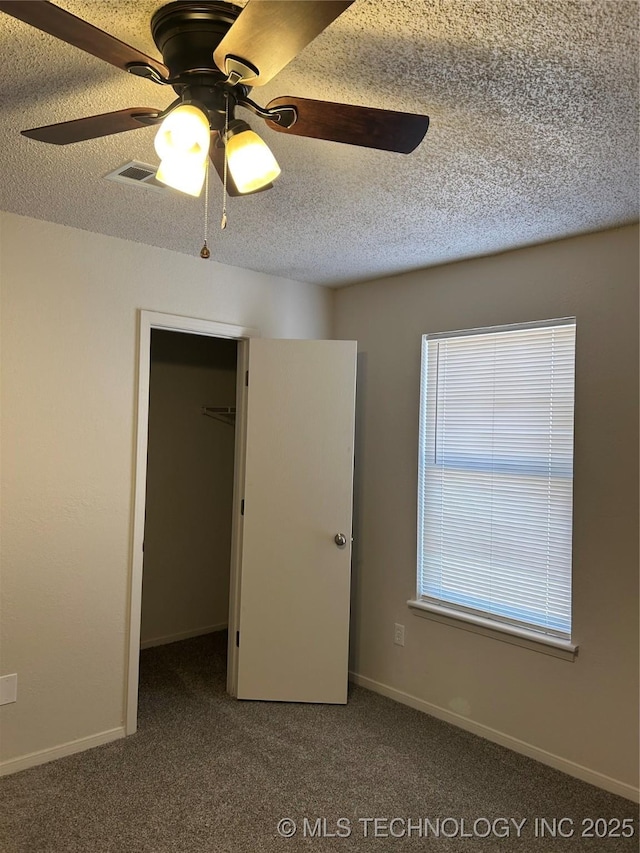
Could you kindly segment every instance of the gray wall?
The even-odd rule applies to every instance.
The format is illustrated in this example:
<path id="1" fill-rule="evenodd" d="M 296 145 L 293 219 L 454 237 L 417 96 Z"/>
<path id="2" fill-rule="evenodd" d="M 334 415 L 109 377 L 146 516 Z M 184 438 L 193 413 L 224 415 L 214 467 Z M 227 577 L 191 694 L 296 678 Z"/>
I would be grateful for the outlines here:
<path id="1" fill-rule="evenodd" d="M 176 640 L 225 627 L 228 619 L 234 448 L 234 426 L 202 415 L 202 405 L 235 406 L 237 343 L 233 341 L 152 329 L 147 477 L 141 640 L 143 647 Z"/>
<path id="2" fill-rule="evenodd" d="M 540 757 L 581 773 L 581 767 L 631 786 L 638 784 L 638 230 L 628 227 L 349 287 L 335 293 L 334 334 L 339 338 L 359 340 L 359 361 L 352 669 L 377 689 L 387 690 L 488 735 L 533 746 Z M 421 334 L 561 317 L 577 316 L 574 515 L 574 636 L 581 650 L 573 663 L 413 615 L 405 602 L 415 594 L 418 409 Z M 392 644 L 395 622 L 406 625 L 406 647 Z"/>

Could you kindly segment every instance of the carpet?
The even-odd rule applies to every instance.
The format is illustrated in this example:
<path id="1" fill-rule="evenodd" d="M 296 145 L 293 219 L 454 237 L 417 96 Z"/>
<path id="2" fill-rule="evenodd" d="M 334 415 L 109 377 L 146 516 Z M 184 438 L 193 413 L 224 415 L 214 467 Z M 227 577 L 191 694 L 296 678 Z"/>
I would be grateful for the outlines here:
<path id="1" fill-rule="evenodd" d="M 446 853 L 491 853 L 495 851 L 615 853 L 638 850 L 638 808 L 632 803 L 436 719 L 353 685 L 347 706 L 333 706 L 235 701 L 225 694 L 226 635 L 221 632 L 141 652 L 139 730 L 134 736 L 0 779 L 0 849 L 5 853 L 265 853 L 292 851 L 382 853 L 395 850 Z"/>

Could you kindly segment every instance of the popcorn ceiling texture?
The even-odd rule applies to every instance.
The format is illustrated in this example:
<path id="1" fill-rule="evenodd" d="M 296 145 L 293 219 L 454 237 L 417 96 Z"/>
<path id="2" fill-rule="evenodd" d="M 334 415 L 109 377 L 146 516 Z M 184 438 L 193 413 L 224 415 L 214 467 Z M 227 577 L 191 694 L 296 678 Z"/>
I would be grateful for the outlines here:
<path id="1" fill-rule="evenodd" d="M 416 153 L 401 155 L 274 133 L 252 115 L 239 111 L 268 142 L 283 169 L 271 191 L 228 201 L 229 225 L 223 233 L 218 228 L 223 189 L 215 178 L 210 193 L 212 257 L 220 262 L 302 281 L 338 285 L 615 226 L 638 219 L 638 48 L 639 4 L 630 0 L 358 0 L 268 85 L 252 90 L 259 104 L 286 94 L 429 114 L 431 129 Z M 195 255 L 203 243 L 203 201 L 104 181 L 104 175 L 131 159 L 157 164 L 151 128 L 68 146 L 49 146 L 20 136 L 19 130 L 131 106 L 167 107 L 174 91 L 132 76 L 0 13 L 0 50 L 2 57 L 0 136 L 2 151 L 0 209 Z M 157 4 L 148 0 L 66 0 L 57 4 L 155 57 L 148 21 Z"/>

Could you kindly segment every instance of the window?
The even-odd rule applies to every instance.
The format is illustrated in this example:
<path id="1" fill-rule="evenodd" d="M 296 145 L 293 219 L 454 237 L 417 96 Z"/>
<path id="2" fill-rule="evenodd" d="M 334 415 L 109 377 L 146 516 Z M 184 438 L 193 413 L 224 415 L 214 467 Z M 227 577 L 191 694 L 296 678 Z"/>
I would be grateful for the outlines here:
<path id="1" fill-rule="evenodd" d="M 418 501 L 418 599 L 411 604 L 526 637 L 531 635 L 553 645 L 569 645 L 571 640 L 571 579 L 575 318 L 528 325 L 501 327 L 423 336 Z"/>

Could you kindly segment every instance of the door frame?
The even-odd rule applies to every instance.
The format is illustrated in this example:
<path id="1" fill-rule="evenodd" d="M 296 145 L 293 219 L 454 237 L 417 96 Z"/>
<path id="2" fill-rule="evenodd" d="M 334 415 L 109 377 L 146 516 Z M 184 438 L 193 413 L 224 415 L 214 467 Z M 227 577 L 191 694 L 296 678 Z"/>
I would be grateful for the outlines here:
<path id="1" fill-rule="evenodd" d="M 146 503 L 147 455 L 148 446 L 151 330 L 158 329 L 218 338 L 238 340 L 238 353 L 236 399 L 236 429 L 234 459 L 234 477 L 229 620 L 229 637 L 234 638 L 238 619 L 239 595 L 239 570 L 241 554 L 241 518 L 239 510 L 241 486 L 244 476 L 246 421 L 246 388 L 244 379 L 248 354 L 246 341 L 251 337 L 259 337 L 261 332 L 251 327 L 140 309 L 138 313 L 138 350 L 136 432 L 132 533 L 130 546 L 131 562 L 129 593 L 129 611 L 127 663 L 125 674 L 125 735 L 136 733 L 137 725 L 143 568 L 143 549 Z M 227 688 L 234 696 L 237 677 L 236 643 L 229 641 L 228 646 L 228 671 Z"/>

